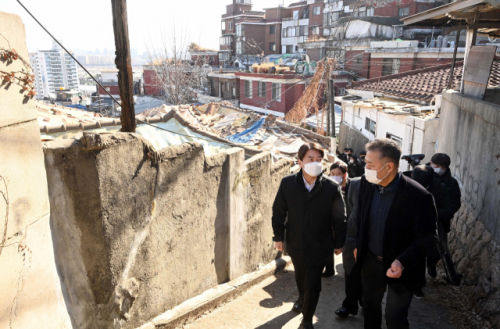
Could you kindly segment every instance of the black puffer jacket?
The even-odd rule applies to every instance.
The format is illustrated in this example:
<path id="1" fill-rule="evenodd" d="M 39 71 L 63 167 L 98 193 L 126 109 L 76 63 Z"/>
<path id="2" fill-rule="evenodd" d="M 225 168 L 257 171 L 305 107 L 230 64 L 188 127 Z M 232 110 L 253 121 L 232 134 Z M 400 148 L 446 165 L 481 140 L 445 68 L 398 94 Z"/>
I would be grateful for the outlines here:
<path id="1" fill-rule="evenodd" d="M 342 248 L 345 242 L 346 230 L 346 211 L 344 201 L 339 184 L 322 175 L 318 176 L 314 187 L 310 192 L 305 188 L 302 171 L 288 176 L 282 180 L 273 205 L 272 225 L 274 234 L 273 241 L 286 241 L 286 248 L 291 257 L 301 257 L 308 267 L 319 266 L 333 253 L 334 249 Z"/>
<path id="2" fill-rule="evenodd" d="M 456 179 L 452 177 L 450 169 L 448 168 L 443 175 L 439 176 L 438 179 L 441 183 L 445 185 L 448 190 L 451 200 L 451 215 L 449 218 L 441 217 L 439 219 L 443 225 L 443 229 L 444 229 L 446 233 L 449 233 L 451 228 L 450 227 L 451 220 L 456 212 L 460 209 L 461 205 L 461 193 L 459 185 Z"/>

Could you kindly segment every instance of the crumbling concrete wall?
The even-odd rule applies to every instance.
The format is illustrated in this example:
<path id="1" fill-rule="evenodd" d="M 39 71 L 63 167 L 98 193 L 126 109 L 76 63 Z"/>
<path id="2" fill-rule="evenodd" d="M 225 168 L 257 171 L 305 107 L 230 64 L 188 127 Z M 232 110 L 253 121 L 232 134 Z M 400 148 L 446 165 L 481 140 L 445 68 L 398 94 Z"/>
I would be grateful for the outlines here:
<path id="1" fill-rule="evenodd" d="M 239 182 L 247 187 L 247 203 L 248 207 L 247 211 L 246 222 L 247 229 L 244 240 L 245 270 L 247 273 L 253 271 L 275 259 L 278 255 L 275 248 L 272 239 L 273 234 L 271 222 L 272 212 L 272 206 L 282 178 L 290 173 L 290 164 L 289 160 L 282 159 L 273 165 L 270 152 L 264 152 L 245 161 L 246 170 L 239 180 Z"/>
<path id="2" fill-rule="evenodd" d="M 468 285 L 477 285 L 476 296 L 478 303 L 478 313 L 490 319 L 496 328 L 500 328 L 500 136 L 500 106 L 464 96 L 456 91 L 445 91 L 443 95 L 441 118 L 439 123 L 438 152 L 444 152 L 451 157 L 451 173 L 459 182 L 462 192 L 462 207 L 452 222 L 452 230 L 449 237 L 449 246 L 458 272 L 464 275 L 464 283 Z"/>
<path id="3" fill-rule="evenodd" d="M 50 212 L 46 176 L 43 159 L 42 147 L 36 113 L 32 101 L 16 82 L 8 83 L 0 80 L 0 148 L 0 328 L 18 329 L 31 328 L 71 328 L 71 322 L 67 312 L 53 254 L 53 239 L 49 221 Z M 25 38 L 25 28 L 19 16 L 0 12 L 0 49 L 10 50 L 15 49 L 20 58 L 12 60 L 0 60 L 0 72 L 19 72 L 26 68 L 21 59 L 29 61 Z"/>
<path id="4" fill-rule="evenodd" d="M 205 157 L 202 146 L 196 143 L 188 143 L 156 151 L 149 143 L 138 135 L 122 133 L 110 135 L 85 134 L 82 139 L 54 141 L 45 144 L 45 155 L 51 205 L 58 205 L 57 210 L 52 212 L 52 224 L 57 234 L 54 241 L 58 267 L 68 293 L 67 301 L 75 328 L 107 328 L 111 327 L 136 328 L 180 303 L 222 283 L 252 270 L 276 257 L 276 252 L 272 252 L 272 239 L 270 206 L 280 180 L 289 170 L 289 163 L 280 162 L 272 167 L 270 155 L 266 153 L 264 162 L 250 160 L 251 168 L 244 162 L 244 149 L 234 148 L 210 157 Z M 266 230 L 252 231 L 252 223 L 247 222 L 251 211 L 262 213 L 256 220 Z M 254 180 L 252 185 L 246 183 L 247 171 Z M 254 244 L 245 243 L 253 238 Z"/>
<path id="5" fill-rule="evenodd" d="M 340 124 L 339 139 L 338 148 L 340 152 L 343 152 L 344 148 L 348 147 L 353 149 L 356 156 L 358 156 L 361 151 L 365 150 L 365 146 L 369 141 L 369 139 L 363 135 L 360 131 L 353 129 L 345 124 L 346 123 L 342 122 Z"/>

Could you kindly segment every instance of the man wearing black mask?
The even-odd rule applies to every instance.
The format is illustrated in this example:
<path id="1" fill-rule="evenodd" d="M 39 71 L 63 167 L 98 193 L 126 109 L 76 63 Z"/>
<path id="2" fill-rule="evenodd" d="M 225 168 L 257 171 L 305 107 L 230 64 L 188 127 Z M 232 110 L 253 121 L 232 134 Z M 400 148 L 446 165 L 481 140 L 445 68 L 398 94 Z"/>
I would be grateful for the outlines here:
<path id="1" fill-rule="evenodd" d="M 344 153 L 343 153 L 339 155 L 339 159 L 343 161 L 343 162 L 347 164 L 349 162 L 349 158 L 348 156 L 349 152 L 349 148 L 344 148 Z"/>
<path id="2" fill-rule="evenodd" d="M 439 219 L 443 229 L 444 233 L 442 237 L 440 236 L 443 244 L 447 244 L 447 233 L 449 233 L 451 229 L 451 220 L 456 212 L 461 208 L 461 193 L 459 185 L 456 179 L 452 177 L 450 169 L 451 159 L 447 154 L 441 153 L 435 153 L 431 159 L 430 165 L 438 176 L 439 182 L 445 185 L 450 196 L 452 205 L 451 214 L 446 218 L 441 216 Z M 429 256 L 427 267 L 427 271 L 430 276 L 434 278 L 436 277 L 436 265 L 439 260 L 436 254 Z"/>
<path id="3" fill-rule="evenodd" d="M 286 248 L 294 266 L 296 283 L 299 293 L 299 297 L 291 310 L 304 314 L 300 329 L 313 329 L 313 317 L 320 296 L 322 272 L 329 256 L 334 252 L 339 255 L 342 251 L 346 235 L 346 211 L 340 185 L 332 180 L 322 175 L 322 163 L 324 152 L 317 143 L 306 143 L 300 147 L 298 154 L 300 171 L 282 179 L 273 206 L 272 224 L 274 235 L 275 246 L 280 251 L 284 251 L 284 243 L 286 239 Z"/>
<path id="4" fill-rule="evenodd" d="M 385 314 L 387 329 L 409 329 L 408 312 L 415 290 L 421 282 L 418 278 L 425 269 L 425 258 L 435 242 L 437 214 L 432 195 L 419 184 L 398 172 L 401 150 L 397 143 L 389 139 L 379 138 L 367 144 L 365 175 L 361 179 L 357 209 L 354 213 L 358 229 L 354 254 L 361 267 L 363 287 L 364 329 L 381 329 L 382 317 L 382 301 L 388 286 L 388 293 Z"/>
<path id="5" fill-rule="evenodd" d="M 367 151 L 362 150 L 364 151 L 361 151 L 359 156 L 361 163 L 363 167 L 364 168 L 366 164 L 365 162 L 366 152 Z"/>
<path id="6" fill-rule="evenodd" d="M 411 175 L 413 180 L 414 180 L 424 187 L 426 190 L 432 194 L 434 198 L 438 216 L 438 235 L 440 238 L 444 235 L 442 221 L 446 221 L 453 216 L 452 207 L 452 201 L 445 185 L 440 182 L 432 167 L 424 165 L 419 165 L 414 168 Z M 435 244 L 427 256 L 427 265 L 435 266 L 441 257 Z M 422 286 L 417 288 L 415 291 L 415 297 L 422 300 L 425 296 L 422 290 L 426 283 L 425 274 L 425 270 L 421 272 Z"/>

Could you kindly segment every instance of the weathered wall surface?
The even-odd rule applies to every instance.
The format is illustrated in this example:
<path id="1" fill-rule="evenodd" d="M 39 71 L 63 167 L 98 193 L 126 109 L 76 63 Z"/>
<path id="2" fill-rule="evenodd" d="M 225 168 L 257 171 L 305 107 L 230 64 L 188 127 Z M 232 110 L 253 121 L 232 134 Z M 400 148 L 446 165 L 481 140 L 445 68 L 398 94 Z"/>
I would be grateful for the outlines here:
<path id="1" fill-rule="evenodd" d="M 460 184 L 462 191 L 462 207 L 453 220 L 449 244 L 458 272 L 464 275 L 464 283 L 468 285 L 477 285 L 476 296 L 478 303 L 478 313 L 488 318 L 495 324 L 496 328 L 500 328 L 500 179 L 500 106 L 466 97 L 454 91 L 443 92 L 443 101 L 439 125 L 438 152 L 448 153 L 451 158 L 451 172 Z"/>
<path id="2" fill-rule="evenodd" d="M 47 328 L 70 328 L 71 324 L 64 301 L 60 283 L 54 260 L 51 230 L 49 224 L 49 205 L 46 175 L 43 160 L 43 154 L 36 114 L 32 101 L 23 94 L 22 87 L 14 83 L 9 84 L 3 83 L 0 87 L 0 270 L 0 328 L 18 329 L 29 328 L 38 328 L 42 325 Z M 15 49 L 22 58 L 29 61 L 25 38 L 25 28 L 19 16 L 0 12 L 0 49 Z M 26 68 L 20 59 L 11 61 L 0 60 L 0 72 L 18 72 Z"/>
<path id="3" fill-rule="evenodd" d="M 359 153 L 365 149 L 365 144 L 369 142 L 369 139 L 360 132 L 347 126 L 345 123 L 341 122 L 340 125 L 339 138 L 338 149 L 342 152 L 345 147 L 353 148 L 355 156 L 359 156 Z"/>
<path id="4" fill-rule="evenodd" d="M 277 253 L 272 240 L 273 234 L 271 222 L 272 212 L 272 206 L 282 178 L 290 173 L 290 165 L 289 161 L 283 159 L 274 164 L 272 162 L 270 153 L 266 152 L 255 156 L 245 161 L 246 171 L 242 177 L 241 183 L 247 185 L 247 191 L 248 195 L 247 202 L 248 206 L 246 220 L 247 232 L 244 240 L 245 272 L 251 272 L 268 263 L 277 257 Z"/>
<path id="5" fill-rule="evenodd" d="M 272 167 L 270 154 L 244 162 L 244 150 L 237 148 L 206 158 L 202 146 L 193 142 L 166 148 L 158 152 L 145 140 L 134 134 L 119 133 L 112 135 L 85 134 L 81 140 L 70 141 L 66 140 L 46 143 L 45 152 L 50 201 L 59 211 L 52 211 L 52 225 L 58 233 L 54 241 L 59 270 L 68 292 L 67 301 L 75 328 L 108 328 L 113 325 L 124 328 L 136 328 L 180 303 L 232 278 L 253 270 L 275 258 L 277 253 L 272 251 L 272 239 L 270 206 L 281 178 L 289 171 L 289 163 L 279 162 Z"/>

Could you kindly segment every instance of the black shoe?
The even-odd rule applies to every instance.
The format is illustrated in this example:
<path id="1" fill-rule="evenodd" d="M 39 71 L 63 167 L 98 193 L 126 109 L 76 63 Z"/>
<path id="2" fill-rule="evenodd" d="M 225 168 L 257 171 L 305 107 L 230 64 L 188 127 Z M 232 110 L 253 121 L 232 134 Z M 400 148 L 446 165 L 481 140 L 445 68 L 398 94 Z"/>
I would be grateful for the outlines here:
<path id="1" fill-rule="evenodd" d="M 425 295 L 422 290 L 423 289 L 416 289 L 414 293 L 414 297 L 417 299 L 421 299 L 419 300 L 425 299 Z"/>
<path id="2" fill-rule="evenodd" d="M 293 311 L 297 313 L 301 313 L 303 305 L 303 301 L 300 299 L 298 299 L 294 304 L 292 308 L 292 312 Z"/>
<path id="3" fill-rule="evenodd" d="M 342 307 L 335 311 L 335 313 L 336 315 L 341 317 L 346 318 L 351 314 L 353 315 L 357 315 L 358 312 L 351 312 L 349 311 L 345 308 Z"/>
<path id="4" fill-rule="evenodd" d="M 437 274 L 436 267 L 431 265 L 427 267 L 427 272 L 431 278 L 435 279 L 437 276 Z"/>
<path id="5" fill-rule="evenodd" d="M 314 327 L 312 323 L 308 322 L 306 322 L 302 321 L 299 327 L 299 329 L 314 329 Z"/>
<path id="6" fill-rule="evenodd" d="M 328 271 L 330 270 L 323 272 L 322 275 L 324 277 L 330 277 L 335 275 L 335 271 Z"/>

